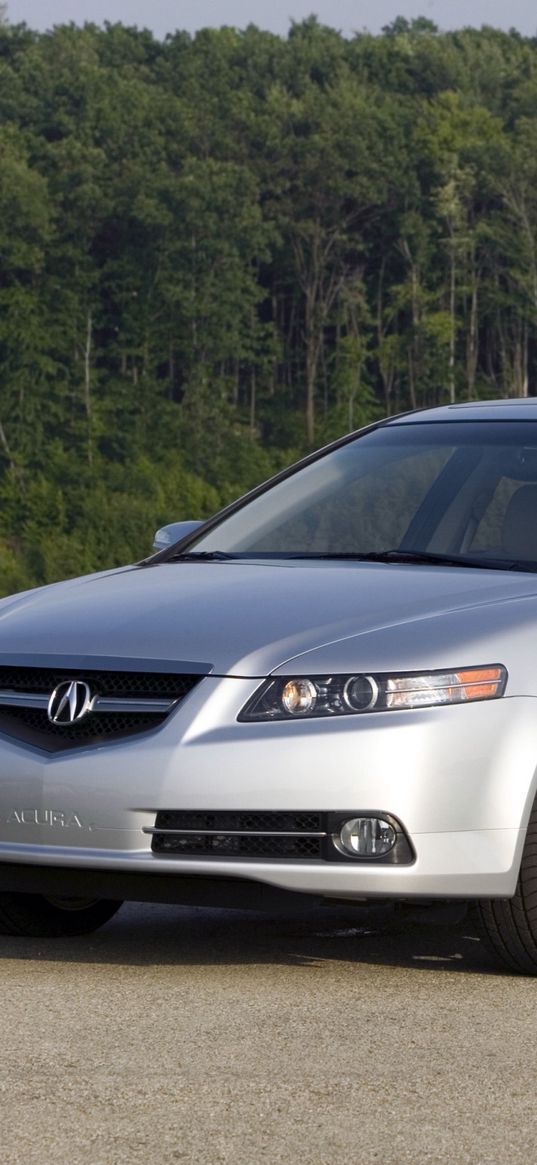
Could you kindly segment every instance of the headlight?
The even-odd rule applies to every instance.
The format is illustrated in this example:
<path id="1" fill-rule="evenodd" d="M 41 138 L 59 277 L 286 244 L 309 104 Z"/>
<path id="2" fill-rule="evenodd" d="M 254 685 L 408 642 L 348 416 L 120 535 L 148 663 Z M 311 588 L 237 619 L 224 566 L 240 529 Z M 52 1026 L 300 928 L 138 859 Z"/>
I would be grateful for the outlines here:
<path id="1" fill-rule="evenodd" d="M 386 674 L 279 677 L 266 680 L 240 713 L 239 721 L 275 720 L 350 715 L 465 703 L 499 698 L 504 694 L 508 671 L 501 665 L 491 665 L 444 672 Z"/>

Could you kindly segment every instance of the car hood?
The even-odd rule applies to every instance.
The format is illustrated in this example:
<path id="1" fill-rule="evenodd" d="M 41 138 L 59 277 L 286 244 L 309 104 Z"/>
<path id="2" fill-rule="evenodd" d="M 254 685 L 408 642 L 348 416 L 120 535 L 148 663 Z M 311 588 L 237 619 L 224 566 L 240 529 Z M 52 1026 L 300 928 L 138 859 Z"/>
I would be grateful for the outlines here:
<path id="1" fill-rule="evenodd" d="M 434 666 L 434 641 L 455 642 L 453 626 L 459 622 L 466 640 L 480 624 L 488 630 L 501 624 L 501 612 L 509 600 L 527 600 L 537 589 L 536 576 L 469 569 L 389 564 L 315 562 L 249 563 L 237 562 L 178 562 L 137 567 L 81 578 L 13 596 L 0 602 L 0 662 L 60 663 L 64 666 L 97 666 L 105 660 L 132 661 L 148 667 L 152 662 L 221 675 L 260 677 L 275 670 L 378 669 L 388 666 Z"/>

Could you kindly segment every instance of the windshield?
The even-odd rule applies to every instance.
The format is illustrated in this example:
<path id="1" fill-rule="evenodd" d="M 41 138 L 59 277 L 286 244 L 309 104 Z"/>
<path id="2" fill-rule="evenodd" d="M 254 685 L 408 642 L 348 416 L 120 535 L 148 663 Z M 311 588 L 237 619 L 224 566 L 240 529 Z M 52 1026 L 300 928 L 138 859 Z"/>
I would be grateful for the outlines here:
<path id="1" fill-rule="evenodd" d="M 468 560 L 473 565 L 537 569 L 537 422 L 404 422 L 371 431 L 322 456 L 249 501 L 188 546 L 187 555 L 252 557 L 382 557 L 408 559 L 417 556 Z"/>

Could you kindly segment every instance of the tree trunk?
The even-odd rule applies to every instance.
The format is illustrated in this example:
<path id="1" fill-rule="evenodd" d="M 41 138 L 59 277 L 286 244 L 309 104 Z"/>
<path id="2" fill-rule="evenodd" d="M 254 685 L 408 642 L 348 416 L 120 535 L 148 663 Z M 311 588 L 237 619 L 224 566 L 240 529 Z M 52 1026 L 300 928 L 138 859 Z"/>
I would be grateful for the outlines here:
<path id="1" fill-rule="evenodd" d="M 253 440 L 256 434 L 256 376 L 255 365 L 251 370 L 250 393 L 250 434 Z"/>
<path id="2" fill-rule="evenodd" d="M 88 464 L 91 466 L 93 462 L 92 433 L 92 395 L 91 372 L 91 361 L 93 337 L 93 324 L 91 311 L 89 311 L 87 316 L 86 339 L 84 357 L 84 400 L 87 423 L 87 446 Z"/>
<path id="3" fill-rule="evenodd" d="M 309 445 L 313 446 L 315 438 L 316 400 L 315 402 L 317 376 L 319 357 L 319 335 L 316 314 L 318 287 L 315 278 L 306 290 L 305 301 L 305 316 L 304 327 L 305 349 L 306 397 L 305 422 L 306 432 L 306 438 Z"/>
<path id="4" fill-rule="evenodd" d="M 468 330 L 467 347 L 467 392 L 468 400 L 473 400 L 475 396 L 475 388 L 478 360 L 478 277 L 474 270 L 472 277 L 472 284 Z"/>
<path id="5" fill-rule="evenodd" d="M 450 403 L 454 404 L 456 399 L 455 384 L 455 360 L 456 338 L 456 321 L 455 317 L 456 299 L 456 271 L 455 246 L 453 235 L 451 239 L 450 256 L 450 328 L 449 351 L 449 371 L 448 375 L 449 395 Z"/>

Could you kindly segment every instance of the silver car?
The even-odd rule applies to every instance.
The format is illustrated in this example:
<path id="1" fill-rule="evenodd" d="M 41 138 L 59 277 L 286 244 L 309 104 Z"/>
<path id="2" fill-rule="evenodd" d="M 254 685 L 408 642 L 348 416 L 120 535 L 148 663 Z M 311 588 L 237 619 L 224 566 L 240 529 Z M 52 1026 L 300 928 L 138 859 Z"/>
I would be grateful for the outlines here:
<path id="1" fill-rule="evenodd" d="M 482 932 L 509 968 L 537 972 L 537 400 L 451 406 L 396 417 L 344 438 L 260 487 L 209 521 L 163 530 L 159 542 L 180 538 L 142 563 L 12 596 L 0 602 L 0 929 L 11 934 L 38 935 L 86 933 L 109 919 L 123 899 L 273 908 L 274 904 L 376 900 L 471 901 Z"/>

